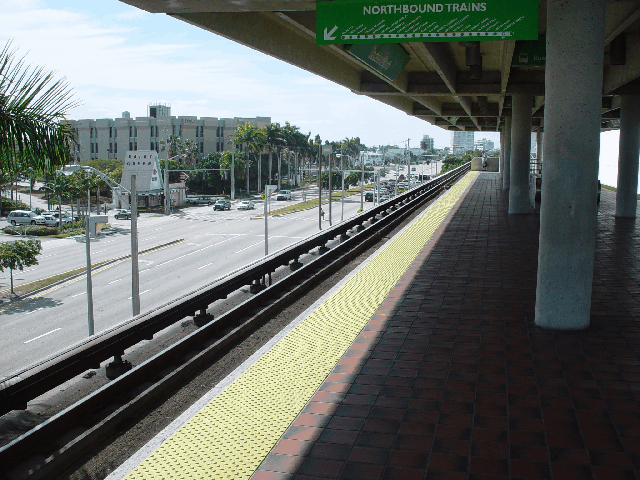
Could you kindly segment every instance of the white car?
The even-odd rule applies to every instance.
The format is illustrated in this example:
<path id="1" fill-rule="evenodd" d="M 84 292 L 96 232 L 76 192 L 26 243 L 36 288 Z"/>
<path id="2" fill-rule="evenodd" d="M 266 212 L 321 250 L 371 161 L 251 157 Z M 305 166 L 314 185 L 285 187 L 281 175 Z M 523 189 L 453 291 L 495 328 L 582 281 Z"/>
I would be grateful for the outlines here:
<path id="1" fill-rule="evenodd" d="M 58 227 L 59 225 L 59 220 L 54 215 L 50 214 L 42 214 L 45 220 L 45 225 L 47 226 L 54 227 Z"/>
<path id="2" fill-rule="evenodd" d="M 291 191 L 289 190 L 281 190 L 277 193 L 276 200 L 291 200 Z"/>
<path id="3" fill-rule="evenodd" d="M 7 222 L 14 226 L 17 225 L 45 225 L 45 218 L 42 216 L 35 213 L 35 212 L 23 210 L 14 210 L 16 211 L 11 211 L 7 217 Z"/>
<path id="4" fill-rule="evenodd" d="M 254 203 L 251 201 L 246 200 L 238 203 L 236 208 L 238 209 L 236 210 L 245 210 L 254 209 L 255 207 Z"/>

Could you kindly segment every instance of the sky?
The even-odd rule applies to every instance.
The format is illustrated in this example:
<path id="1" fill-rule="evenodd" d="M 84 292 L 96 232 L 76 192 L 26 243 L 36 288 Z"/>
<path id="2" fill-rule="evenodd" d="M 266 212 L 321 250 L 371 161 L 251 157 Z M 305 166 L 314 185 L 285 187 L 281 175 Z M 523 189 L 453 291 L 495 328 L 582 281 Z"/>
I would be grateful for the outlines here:
<path id="1" fill-rule="evenodd" d="M 319 134 L 323 141 L 357 137 L 367 146 L 387 144 L 403 146 L 409 138 L 409 146 L 417 147 L 424 134 L 434 138 L 436 148 L 450 145 L 450 133 L 367 97 L 356 95 L 347 89 L 303 70 L 163 14 L 151 14 L 115 0 L 0 0 L 2 16 L 1 46 L 10 39 L 18 57 L 26 56 L 25 63 L 57 72 L 56 78 L 65 77 L 81 104 L 69 112 L 69 119 L 117 118 L 126 110 L 134 117 L 147 116 L 147 104 L 158 102 L 170 104 L 173 116 L 188 115 L 202 117 L 271 117 L 272 122 L 289 122 L 305 133 Z M 601 135 L 600 180 L 607 185 L 616 185 L 618 132 L 609 132 Z M 499 133 L 476 133 L 476 138 L 489 138 L 499 145 Z"/>

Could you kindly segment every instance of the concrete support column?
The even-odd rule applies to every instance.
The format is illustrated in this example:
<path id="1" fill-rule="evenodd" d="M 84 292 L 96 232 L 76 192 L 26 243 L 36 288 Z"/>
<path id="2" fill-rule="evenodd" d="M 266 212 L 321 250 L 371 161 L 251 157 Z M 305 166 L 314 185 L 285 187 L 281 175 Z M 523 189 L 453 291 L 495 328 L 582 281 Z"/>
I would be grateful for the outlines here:
<path id="1" fill-rule="evenodd" d="M 619 155 L 617 185 L 616 208 L 616 217 L 636 218 L 640 144 L 640 95 L 625 95 L 621 97 L 620 122 Z"/>
<path id="2" fill-rule="evenodd" d="M 535 317 L 536 325 L 546 328 L 574 330 L 589 327 L 594 257 L 597 208 L 596 203 L 600 132 L 600 119 L 603 67 L 605 0 L 547 0 L 547 46 L 545 88 L 545 126 L 539 249 Z"/>
<path id="3" fill-rule="evenodd" d="M 536 134 L 536 150 L 538 167 L 540 170 L 542 165 L 543 159 L 543 139 L 544 135 L 542 131 L 538 131 Z M 539 173 L 541 172 L 536 172 Z"/>
<path id="4" fill-rule="evenodd" d="M 503 190 L 509 190 L 510 186 L 510 162 L 511 140 L 511 126 L 512 124 L 510 115 L 505 117 L 504 142 L 504 155 L 503 164 L 504 168 L 502 177 L 503 181 Z"/>
<path id="5" fill-rule="evenodd" d="M 530 213 L 529 188 L 530 155 L 531 147 L 532 111 L 532 96 L 528 94 L 515 94 L 512 98 L 512 115 L 511 138 L 510 169 L 509 214 L 525 214 Z"/>

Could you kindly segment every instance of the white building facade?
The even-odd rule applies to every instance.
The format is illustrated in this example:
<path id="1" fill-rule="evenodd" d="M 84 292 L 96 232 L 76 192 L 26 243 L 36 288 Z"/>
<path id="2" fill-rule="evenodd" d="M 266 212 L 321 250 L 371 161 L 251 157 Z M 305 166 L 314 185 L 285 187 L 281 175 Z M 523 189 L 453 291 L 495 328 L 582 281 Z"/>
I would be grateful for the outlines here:
<path id="1" fill-rule="evenodd" d="M 125 116 L 129 112 L 123 112 L 123 117 L 114 119 L 94 119 L 68 120 L 75 130 L 78 145 L 71 150 L 76 163 L 96 159 L 117 159 L 124 162 L 127 152 L 132 151 L 153 150 L 159 153 L 161 159 L 166 158 L 166 152 L 161 152 L 161 142 L 166 140 L 172 135 L 193 141 L 197 145 L 199 157 L 198 161 L 209 153 L 232 150 L 228 140 L 238 126 L 246 123 L 261 128 L 271 123 L 271 117 L 245 118 L 241 117 L 227 118 L 184 116 L 152 116 L 132 118 Z M 167 113 L 166 107 L 149 113 Z"/>
<path id="2" fill-rule="evenodd" d="M 451 141 L 452 153 L 457 156 L 463 155 L 468 151 L 474 151 L 474 141 L 475 139 L 473 131 L 451 131 Z"/>

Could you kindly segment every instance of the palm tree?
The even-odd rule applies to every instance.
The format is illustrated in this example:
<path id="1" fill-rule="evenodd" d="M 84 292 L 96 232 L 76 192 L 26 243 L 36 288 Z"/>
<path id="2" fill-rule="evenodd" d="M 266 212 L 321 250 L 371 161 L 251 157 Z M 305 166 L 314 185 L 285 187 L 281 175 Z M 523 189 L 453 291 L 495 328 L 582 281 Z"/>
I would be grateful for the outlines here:
<path id="1" fill-rule="evenodd" d="M 272 154 L 274 149 L 276 149 L 276 154 L 279 159 L 279 151 L 285 143 L 284 133 L 282 128 L 279 123 L 271 123 L 266 126 L 266 141 L 269 155 L 268 162 L 268 171 L 267 180 L 268 184 L 271 184 L 272 174 Z"/>
<path id="2" fill-rule="evenodd" d="M 248 195 L 250 187 L 249 181 L 250 175 L 250 156 L 253 152 L 255 159 L 259 160 L 258 155 L 262 150 L 266 142 L 266 135 L 264 131 L 256 126 L 251 126 L 248 122 L 238 126 L 235 132 L 235 141 L 244 145 L 247 157 L 246 164 L 246 190 Z"/>
<path id="3" fill-rule="evenodd" d="M 0 51 L 0 159 L 2 170 L 6 170 L 8 165 L 14 162 L 16 156 L 30 156 L 35 172 L 45 172 L 47 158 L 51 167 L 63 166 L 70 158 L 70 145 L 75 142 L 75 134 L 71 124 L 64 121 L 68 111 L 78 105 L 65 78 L 55 81 L 53 72 L 46 72 L 41 68 L 26 65 L 24 57 L 16 61 L 15 55 L 16 51 L 11 49 L 12 42 L 8 41 Z"/>

